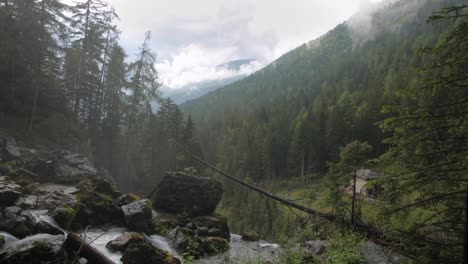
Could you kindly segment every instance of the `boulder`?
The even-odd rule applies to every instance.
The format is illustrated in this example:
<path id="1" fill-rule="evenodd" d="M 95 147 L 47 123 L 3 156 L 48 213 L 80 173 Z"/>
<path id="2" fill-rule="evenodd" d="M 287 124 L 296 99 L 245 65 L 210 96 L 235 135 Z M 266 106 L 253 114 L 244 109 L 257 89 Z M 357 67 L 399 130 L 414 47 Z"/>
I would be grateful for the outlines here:
<path id="1" fill-rule="evenodd" d="M 34 233 L 35 220 L 33 216 L 27 213 L 22 213 L 20 208 L 15 206 L 11 206 L 6 208 L 0 212 L 0 230 L 7 232 L 19 238 L 23 238 Z"/>
<path id="2" fill-rule="evenodd" d="M 124 264 L 151 264 L 155 263 L 162 264 L 179 264 L 182 262 L 177 258 L 165 251 L 155 247 L 147 241 L 143 241 L 130 245 L 125 251 L 121 259 Z"/>
<path id="3" fill-rule="evenodd" d="M 74 216 L 73 220 L 71 224 L 73 229 L 74 228 L 84 227 L 88 225 L 100 225 L 112 223 L 112 224 L 121 225 L 124 221 L 122 211 L 121 209 L 114 201 L 110 196 L 94 192 L 86 192 L 79 195 L 80 202 L 74 206 L 76 212 Z"/>
<path id="4" fill-rule="evenodd" d="M 305 244 L 306 250 L 310 253 L 316 255 L 320 255 L 326 252 L 327 246 L 327 241 L 321 240 L 312 240 L 310 241 L 306 241 Z"/>
<path id="5" fill-rule="evenodd" d="M 151 203 L 148 199 L 144 199 L 129 204 L 121 207 L 122 209 L 126 224 L 131 229 L 138 232 L 143 232 L 150 233 L 150 225 L 152 217 L 152 212 Z"/>
<path id="6" fill-rule="evenodd" d="M 8 178 L 4 176 L 0 177 L 0 205 L 1 207 L 6 206 L 10 206 L 14 205 L 14 204 L 22 194 L 21 190 L 21 186 L 18 185 L 12 181 L 8 180 Z"/>
<path id="7" fill-rule="evenodd" d="M 21 152 L 14 139 L 10 137 L 0 137 L 0 160 L 6 161 L 19 158 L 21 157 Z"/>
<path id="8" fill-rule="evenodd" d="M 64 233 L 61 229 L 53 225 L 48 222 L 41 220 L 35 225 L 34 232 L 37 233 L 41 233 L 55 235 L 63 235 Z"/>
<path id="9" fill-rule="evenodd" d="M 116 188 L 112 183 L 104 179 L 100 178 L 97 178 L 93 180 L 94 190 L 96 192 L 105 194 L 109 195 L 114 198 L 118 197 L 122 195 Z"/>
<path id="10" fill-rule="evenodd" d="M 175 213 L 180 213 L 184 212 L 194 216 L 201 215 L 212 215 L 221 199 L 223 191 L 222 184 L 219 182 L 211 179 L 191 176 L 181 173 L 168 173 L 161 181 L 154 200 L 154 208 L 165 211 Z"/>
<path id="11" fill-rule="evenodd" d="M 65 151 L 55 152 L 51 161 L 49 161 L 50 165 L 49 166 L 50 169 L 48 177 L 49 176 L 53 177 L 56 181 L 70 183 L 77 182 L 81 180 L 85 177 L 89 177 L 93 178 L 97 176 L 97 170 L 86 157 L 80 154 L 72 154 Z"/>
<path id="12" fill-rule="evenodd" d="M 4 246 L 6 242 L 6 239 L 4 235 L 0 234 L 0 248 L 1 250 Z"/>
<path id="13" fill-rule="evenodd" d="M 139 200 L 142 198 L 137 195 L 132 193 L 128 193 L 120 196 L 116 199 L 116 203 L 120 206 L 126 205 Z"/>
<path id="14" fill-rule="evenodd" d="M 219 237 L 229 240 L 230 238 L 230 231 L 227 223 L 227 219 L 223 217 L 219 216 L 200 216 L 193 219 L 188 225 L 192 224 L 197 231 L 198 235 L 202 236 L 206 236 Z"/>
<path id="15" fill-rule="evenodd" d="M 259 239 L 260 238 L 258 233 L 254 231 L 247 231 L 243 233 L 242 234 L 242 240 L 249 241 L 258 241 Z"/>
<path id="16" fill-rule="evenodd" d="M 46 234 L 38 234 L 19 241 L 6 247 L 2 254 L 0 256 L 0 263 L 9 264 L 13 264 L 28 263 L 32 264 L 49 263 L 64 263 L 62 248 L 65 238 L 63 235 L 54 236 Z"/>
<path id="17" fill-rule="evenodd" d="M 75 216 L 76 211 L 72 208 L 67 206 L 62 206 L 64 207 L 59 207 L 54 210 L 52 214 L 52 218 L 63 228 L 69 228 L 71 223 Z"/>
<path id="18" fill-rule="evenodd" d="M 206 237 L 202 238 L 202 247 L 205 254 L 215 254 L 223 252 L 229 249 L 229 241 L 223 238 L 219 237 Z"/>
<path id="19" fill-rule="evenodd" d="M 106 244 L 106 248 L 107 248 L 113 251 L 117 251 L 124 252 L 127 248 L 133 244 L 141 242 L 146 241 L 146 240 L 144 236 L 138 233 L 134 232 L 125 232 L 125 233 L 114 239 L 110 241 Z"/>

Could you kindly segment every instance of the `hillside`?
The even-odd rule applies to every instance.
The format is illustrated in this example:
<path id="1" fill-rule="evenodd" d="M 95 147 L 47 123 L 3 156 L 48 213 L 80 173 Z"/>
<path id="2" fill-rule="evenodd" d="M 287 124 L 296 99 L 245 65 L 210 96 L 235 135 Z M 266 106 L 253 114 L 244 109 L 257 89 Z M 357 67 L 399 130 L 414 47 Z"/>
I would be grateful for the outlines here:
<path id="1" fill-rule="evenodd" d="M 416 76 L 416 68 L 422 64 L 422 58 L 418 55 L 417 48 L 435 45 L 446 30 L 444 25 L 429 25 L 425 22 L 431 14 L 442 7 L 452 5 L 463 1 L 441 1 L 437 0 L 419 1 L 412 0 L 385 4 L 373 12 L 368 25 L 359 24 L 360 17 L 354 17 L 349 21 L 341 24 L 320 38 L 305 44 L 288 53 L 255 74 L 199 98 L 182 104 L 181 109 L 192 116 L 197 124 L 205 155 L 212 161 L 220 162 L 224 168 L 235 173 L 240 169 L 244 175 L 259 179 L 277 176 L 285 178 L 296 176 L 304 171 L 319 172 L 325 169 L 325 161 L 337 160 L 339 148 L 354 139 L 366 140 L 372 145 L 374 156 L 382 154 L 386 148 L 381 142 L 383 136 L 376 123 L 382 120 L 381 107 L 395 100 L 395 91 L 410 84 Z"/>

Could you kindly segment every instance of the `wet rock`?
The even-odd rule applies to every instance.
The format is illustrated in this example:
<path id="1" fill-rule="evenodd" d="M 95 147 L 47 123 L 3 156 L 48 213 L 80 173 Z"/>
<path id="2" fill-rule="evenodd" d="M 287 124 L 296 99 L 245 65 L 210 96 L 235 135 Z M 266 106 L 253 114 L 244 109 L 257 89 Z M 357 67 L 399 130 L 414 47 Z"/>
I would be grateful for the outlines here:
<path id="1" fill-rule="evenodd" d="M 308 252 L 315 255 L 320 255 L 326 252 L 327 246 L 327 242 L 323 240 L 313 240 L 309 241 L 306 241 L 305 243 L 305 247 L 307 251 Z"/>
<path id="2" fill-rule="evenodd" d="M 75 210 L 70 207 L 66 206 L 64 207 L 59 207 L 54 210 L 52 214 L 52 218 L 63 228 L 69 228 L 71 223 L 75 216 Z"/>
<path id="3" fill-rule="evenodd" d="M 181 228 L 175 228 L 168 233 L 168 237 L 172 242 L 173 245 L 178 249 L 185 249 L 186 243 L 187 245 L 186 241 L 188 237 L 186 234 L 188 233 L 187 230 L 185 230 Z"/>
<path id="4" fill-rule="evenodd" d="M 228 240 L 225 239 L 220 237 L 204 237 L 202 240 L 202 246 L 204 253 L 209 254 L 214 254 L 223 252 L 229 249 L 229 244 Z"/>
<path id="5" fill-rule="evenodd" d="M 145 241 L 143 242 L 135 243 L 126 249 L 121 259 L 124 264 L 150 264 L 154 263 L 163 264 L 180 264 L 181 262 L 179 259 L 171 255 L 167 252 L 153 246 L 149 242 Z"/>
<path id="6" fill-rule="evenodd" d="M 170 231 L 176 227 L 176 223 L 175 222 L 168 219 L 161 219 L 158 217 L 152 219 L 152 224 L 154 233 L 157 234 L 164 236 L 166 236 Z"/>
<path id="7" fill-rule="evenodd" d="M 0 206 L 9 206 L 14 205 L 14 204 L 19 198 L 22 194 L 21 190 L 21 186 L 12 181 L 10 181 L 7 177 L 3 176 L 1 177 L 0 178 Z"/>
<path id="8" fill-rule="evenodd" d="M 139 200 L 142 198 L 137 195 L 132 193 L 128 193 L 120 196 L 116 199 L 116 203 L 120 206 L 126 205 Z"/>
<path id="9" fill-rule="evenodd" d="M 21 152 L 14 139 L 10 137 L 0 137 L 0 160 L 6 161 L 19 158 L 21 157 Z"/>
<path id="10" fill-rule="evenodd" d="M 196 227 L 199 232 L 199 235 L 203 235 L 220 237 L 229 240 L 230 238 L 230 231 L 227 223 L 227 219 L 223 217 L 219 216 L 200 216 L 193 219 L 191 223 L 193 223 Z"/>
<path id="11" fill-rule="evenodd" d="M 57 227 L 53 225 L 48 222 L 40 220 L 37 224 L 36 224 L 34 229 L 35 233 L 41 233 L 55 235 L 62 235 L 65 233 Z"/>
<path id="12" fill-rule="evenodd" d="M 259 239 L 259 234 L 254 231 L 247 231 L 243 233 L 242 234 L 242 239 L 246 241 L 258 241 Z"/>
<path id="13" fill-rule="evenodd" d="M 121 194 L 112 183 L 104 179 L 98 178 L 97 178 L 93 180 L 94 190 L 96 192 L 105 194 L 109 195 L 114 198 L 121 196 Z"/>
<path id="14" fill-rule="evenodd" d="M 89 177 L 94 178 L 97 174 L 97 170 L 86 157 L 80 154 L 72 154 L 64 151 L 54 153 L 54 156 L 50 162 L 49 167 L 49 175 L 59 182 L 77 182 L 81 180 L 85 177 Z"/>
<path id="15" fill-rule="evenodd" d="M 119 225 L 123 223 L 123 216 L 121 208 L 113 201 L 112 197 L 98 193 L 94 192 L 89 192 L 80 196 L 80 203 L 76 212 L 75 217 L 73 222 L 82 226 L 91 225 L 99 225 L 111 223 Z"/>
<path id="16" fill-rule="evenodd" d="M 133 244 L 135 244 L 141 242 L 146 241 L 145 237 L 142 235 L 138 233 L 132 232 L 125 232 L 125 233 L 114 239 L 110 241 L 106 244 L 106 247 L 113 251 L 117 251 L 124 252 L 127 248 Z"/>
<path id="17" fill-rule="evenodd" d="M 4 235 L 0 234 L 0 248 L 1 250 L 4 246 L 6 242 L 6 239 Z"/>
<path id="18" fill-rule="evenodd" d="M 0 263 L 11 264 L 28 263 L 32 264 L 49 263 L 64 263 L 63 257 L 61 253 L 62 245 L 65 239 L 63 235 L 54 236 L 46 234 L 38 234 L 19 241 L 5 248 L 4 252 L 0 256 Z"/>
<path id="19" fill-rule="evenodd" d="M 6 208 L 0 212 L 0 230 L 7 232 L 17 237 L 21 238 L 25 237 L 34 233 L 35 221 L 31 214 L 21 212 L 21 208 L 14 206 Z"/>
<path id="20" fill-rule="evenodd" d="M 144 232 L 148 233 L 151 232 L 149 224 L 151 222 L 152 216 L 151 202 L 147 199 L 143 199 L 129 204 L 121 207 L 124 215 L 125 221 L 128 227 L 133 230 L 139 232 Z"/>
<path id="21" fill-rule="evenodd" d="M 207 178 L 195 177 L 180 173 L 172 173 L 165 175 L 160 184 L 154 200 L 154 208 L 169 212 L 178 213 L 185 212 L 191 215 L 209 215 L 213 213 L 217 206 L 222 196 L 223 191 L 222 184 L 217 181 Z"/>

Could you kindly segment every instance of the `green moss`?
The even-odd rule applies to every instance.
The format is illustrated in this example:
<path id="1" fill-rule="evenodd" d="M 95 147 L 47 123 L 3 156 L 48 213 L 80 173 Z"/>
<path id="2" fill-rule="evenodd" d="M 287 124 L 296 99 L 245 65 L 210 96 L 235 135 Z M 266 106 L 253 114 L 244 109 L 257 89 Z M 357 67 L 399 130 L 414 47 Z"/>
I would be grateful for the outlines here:
<path id="1" fill-rule="evenodd" d="M 132 238 L 133 239 L 137 241 L 145 241 L 145 238 L 142 234 L 138 233 L 133 233 L 131 234 Z"/>

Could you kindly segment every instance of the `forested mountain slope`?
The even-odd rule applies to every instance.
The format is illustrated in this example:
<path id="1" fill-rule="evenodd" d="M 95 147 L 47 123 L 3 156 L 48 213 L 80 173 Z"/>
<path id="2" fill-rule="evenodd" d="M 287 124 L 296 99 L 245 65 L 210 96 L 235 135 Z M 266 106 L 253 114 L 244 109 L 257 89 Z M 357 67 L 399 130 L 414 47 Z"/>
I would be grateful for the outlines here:
<path id="1" fill-rule="evenodd" d="M 422 65 L 424 58 L 418 52 L 419 48 L 435 45 L 449 28 L 447 24 L 427 24 L 427 18 L 442 7 L 464 3 L 459 0 L 410 0 L 383 4 L 372 13 L 368 24 L 362 23 L 364 14 L 359 15 L 340 25 L 318 39 L 303 45 L 284 55 L 267 67 L 248 77 L 181 106 L 182 110 L 192 115 L 198 126 L 205 156 L 225 169 L 239 176 L 247 176 L 257 180 L 273 177 L 287 178 L 322 171 L 326 168 L 326 161 L 337 161 L 340 147 L 355 139 L 367 141 L 372 145 L 374 157 L 385 152 L 385 146 L 381 143 L 384 136 L 376 124 L 384 118 L 380 111 L 383 105 L 390 104 L 396 100 L 395 92 L 399 89 L 410 85 L 417 76 L 417 68 Z"/>

